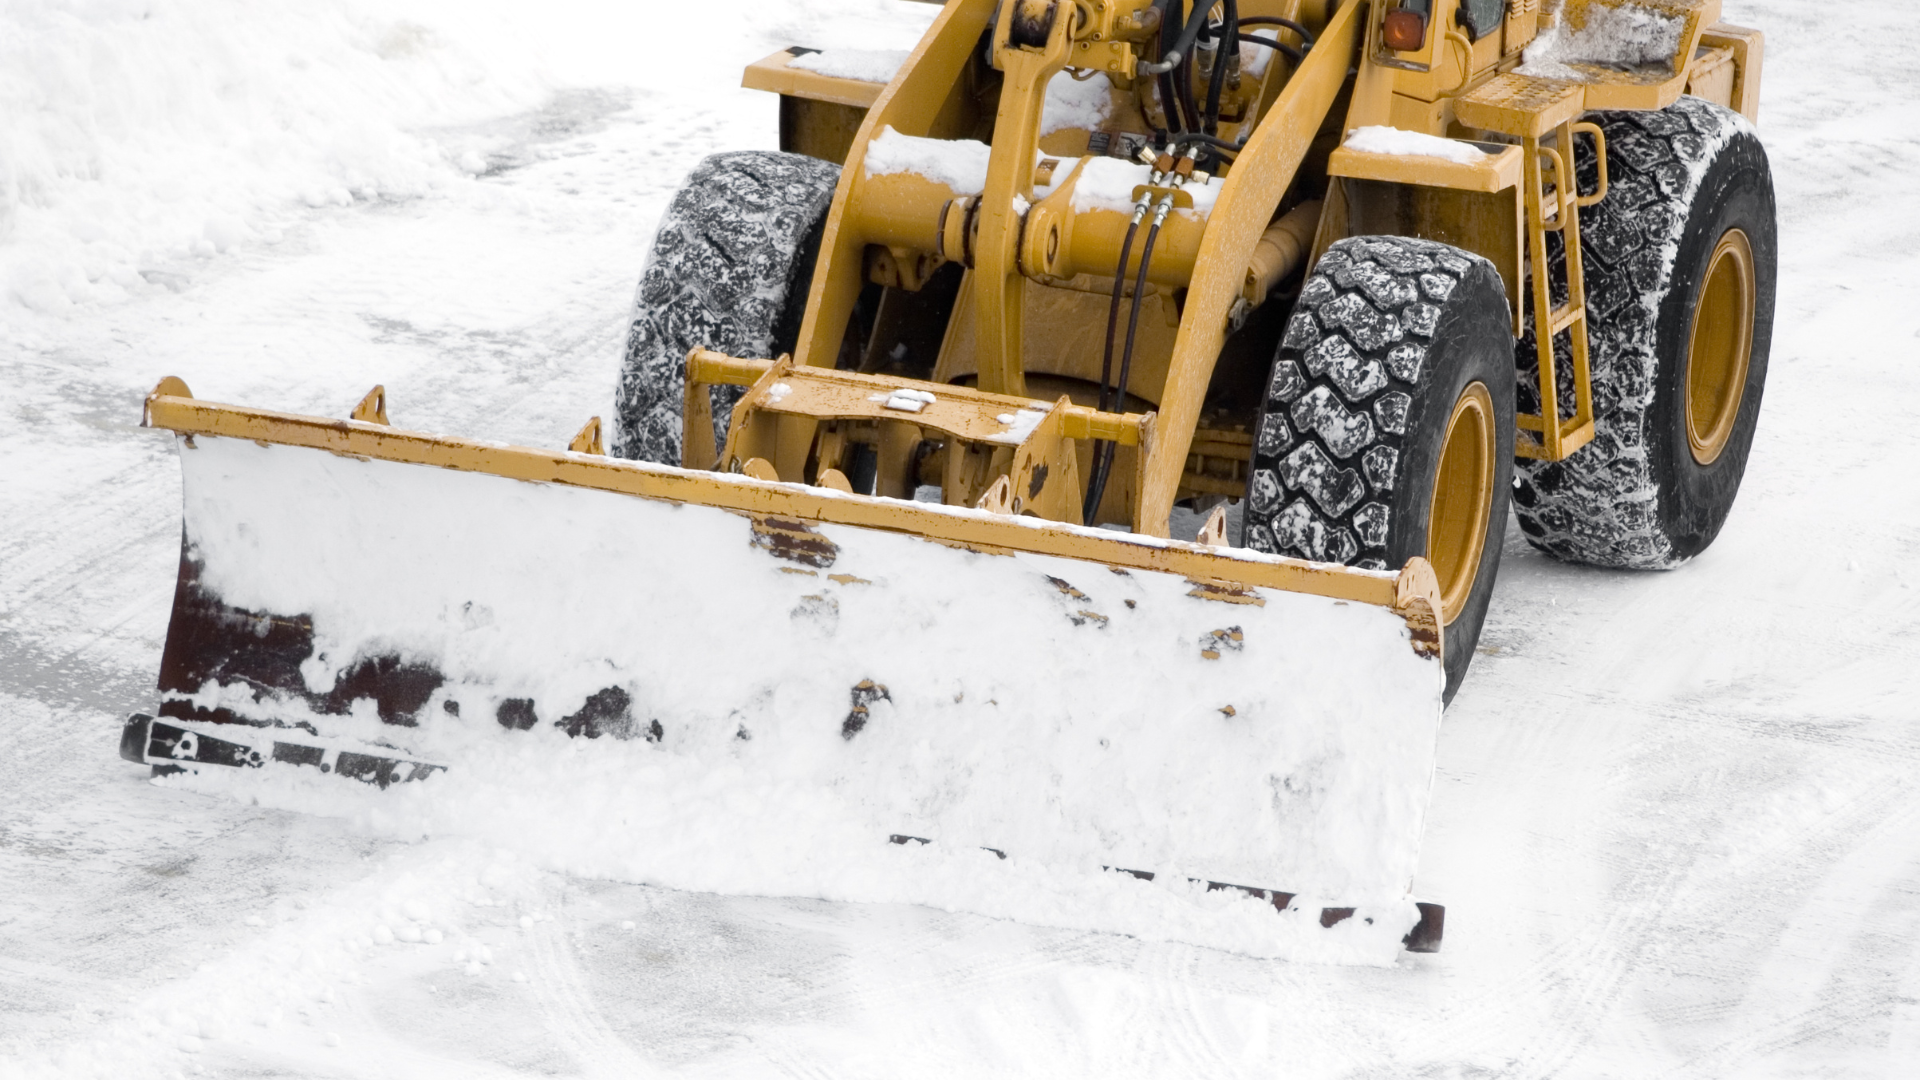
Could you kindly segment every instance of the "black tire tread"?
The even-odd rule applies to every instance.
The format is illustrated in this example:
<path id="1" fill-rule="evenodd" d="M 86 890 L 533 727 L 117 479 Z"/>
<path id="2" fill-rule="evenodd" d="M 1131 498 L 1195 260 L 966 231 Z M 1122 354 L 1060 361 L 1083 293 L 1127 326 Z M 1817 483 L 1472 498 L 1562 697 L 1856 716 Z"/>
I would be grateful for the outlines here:
<path id="1" fill-rule="evenodd" d="M 1663 361 L 1658 349 L 1658 323 L 1674 289 L 1693 286 L 1676 278 L 1674 259 L 1711 164 L 1729 150 L 1765 157 L 1749 124 L 1738 114 L 1698 98 L 1686 97 L 1659 111 L 1597 113 L 1590 116 L 1606 132 L 1610 189 L 1606 200 L 1581 212 L 1592 396 L 1596 428 L 1594 440 L 1561 462 L 1517 460 L 1514 506 L 1521 529 L 1531 545 L 1561 560 L 1615 568 L 1662 569 L 1678 565 L 1696 552 L 1679 549 L 1662 523 L 1660 466 L 1651 448 L 1662 435 L 1656 428 L 1655 398 Z M 1521 411 L 1536 412 L 1540 403 L 1531 310 L 1517 347 Z M 1564 338 L 1555 344 L 1562 416 L 1572 415 L 1573 402 L 1569 349 Z M 1582 140 L 1577 166 L 1582 190 L 1592 191 L 1598 177 L 1593 155 Z M 1564 256 L 1556 234 L 1549 241 L 1556 293 L 1564 289 Z M 1756 362 L 1765 364 L 1765 343 L 1756 327 Z"/>
<path id="2" fill-rule="evenodd" d="M 1392 492 L 1411 399 L 1422 390 L 1420 367 L 1441 315 L 1441 305 L 1468 277 L 1479 274 L 1481 287 L 1501 290 L 1497 271 L 1483 258 L 1440 243 L 1398 236 L 1348 238 L 1331 244 L 1305 282 L 1276 358 L 1256 434 L 1243 543 L 1254 550 L 1373 569 L 1388 569 L 1389 512 L 1385 496 Z"/>
<path id="3" fill-rule="evenodd" d="M 810 276 L 813 244 L 841 172 L 835 164 L 799 155 L 762 150 L 712 155 L 698 164 L 664 213 L 637 288 L 614 409 L 613 455 L 670 465 L 679 465 L 686 354 L 696 345 L 748 358 L 770 357 L 793 343 L 776 340 L 798 330 L 790 314 L 795 282 Z M 723 439 L 737 388 L 723 388 L 731 393 L 714 393 L 716 440 Z"/>

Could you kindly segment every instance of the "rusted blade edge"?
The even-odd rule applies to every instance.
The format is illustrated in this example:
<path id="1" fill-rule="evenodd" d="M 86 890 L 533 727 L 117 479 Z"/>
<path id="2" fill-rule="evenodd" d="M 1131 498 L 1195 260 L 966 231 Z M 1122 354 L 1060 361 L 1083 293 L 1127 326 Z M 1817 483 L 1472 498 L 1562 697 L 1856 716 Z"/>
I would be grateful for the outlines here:
<path id="1" fill-rule="evenodd" d="M 1444 927 L 1444 906 L 1426 902 L 1415 902 L 1420 914 L 1419 922 L 1402 939 L 1403 946 L 1410 952 L 1434 953 L 1440 950 Z M 1276 911 L 1286 911 L 1297 894 L 1280 890 L 1191 878 L 1192 884 L 1204 884 L 1209 892 L 1232 890 L 1254 898 L 1268 901 Z M 1329 929 L 1354 916 L 1357 909 L 1349 907 L 1328 907 L 1321 909 L 1319 919 L 1321 927 Z M 1122 873 L 1144 881 L 1153 881 L 1156 877 L 1155 872 L 1116 867 L 1102 867 L 1108 871 Z M 910 843 L 924 845 L 932 842 L 926 838 L 893 833 L 888 839 L 899 846 Z M 995 848 L 985 848 L 1001 859 L 1008 857 L 1005 852 Z"/>

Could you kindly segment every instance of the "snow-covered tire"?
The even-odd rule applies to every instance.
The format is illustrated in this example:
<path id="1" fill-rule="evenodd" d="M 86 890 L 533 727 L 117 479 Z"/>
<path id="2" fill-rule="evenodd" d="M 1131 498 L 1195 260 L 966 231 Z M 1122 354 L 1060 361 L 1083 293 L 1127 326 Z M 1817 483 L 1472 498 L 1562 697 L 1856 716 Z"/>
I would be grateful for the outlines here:
<path id="1" fill-rule="evenodd" d="M 1662 111 L 1593 114 L 1606 136 L 1610 190 L 1603 202 L 1580 212 L 1596 437 L 1562 462 L 1519 461 L 1514 502 L 1520 526 L 1532 546 L 1563 560 L 1609 567 L 1654 569 L 1674 567 L 1701 553 L 1719 534 L 1737 493 L 1758 419 L 1771 339 L 1776 265 L 1775 205 L 1767 155 L 1750 125 L 1739 114 L 1700 99 L 1685 97 Z M 1701 326 L 1746 322 L 1750 344 L 1743 379 L 1733 362 L 1695 360 L 1738 345 L 1692 345 L 1703 294 L 1715 297 Z M 1518 343 L 1522 410 L 1538 411 L 1537 365 L 1531 329 Z M 1738 398 L 1697 391 L 1689 403 L 1689 374 L 1697 366 L 1703 372 L 1726 368 L 1725 390 L 1740 388 Z M 1583 190 L 1594 190 L 1598 171 L 1588 140 L 1580 140 L 1577 168 Z M 1744 289 L 1746 315 L 1716 319 L 1712 313 L 1728 309 L 1727 288 Z M 1572 415 L 1571 363 L 1562 359 L 1560 396 L 1563 415 Z M 1556 236 L 1551 236 L 1556 283 L 1564 279 L 1564 259 Z M 1723 425 L 1702 424 L 1705 415 L 1720 415 Z"/>
<path id="2" fill-rule="evenodd" d="M 1332 245 L 1308 275 L 1273 364 L 1258 423 L 1247 497 L 1243 543 L 1256 550 L 1370 568 L 1397 569 L 1415 555 L 1434 560 L 1448 608 L 1444 642 L 1447 699 L 1451 699 L 1470 663 L 1495 581 L 1510 495 L 1515 397 L 1510 310 L 1500 275 L 1487 260 L 1443 244 L 1402 236 L 1348 238 Z M 1436 500 L 1444 455 L 1455 473 L 1470 460 L 1471 483 L 1452 485 Z M 1478 433 L 1465 451 L 1459 439 L 1462 417 Z M 1429 551 L 1430 532 L 1450 556 Z"/>
<path id="3" fill-rule="evenodd" d="M 753 151 L 716 154 L 699 163 L 664 213 L 638 285 L 616 397 L 612 452 L 618 457 L 680 465 L 686 355 L 692 348 L 704 347 L 742 358 L 772 357 L 793 348 L 823 224 L 840 172 L 838 166 L 815 158 L 779 152 Z M 716 442 L 723 441 L 738 387 L 713 390 Z"/>

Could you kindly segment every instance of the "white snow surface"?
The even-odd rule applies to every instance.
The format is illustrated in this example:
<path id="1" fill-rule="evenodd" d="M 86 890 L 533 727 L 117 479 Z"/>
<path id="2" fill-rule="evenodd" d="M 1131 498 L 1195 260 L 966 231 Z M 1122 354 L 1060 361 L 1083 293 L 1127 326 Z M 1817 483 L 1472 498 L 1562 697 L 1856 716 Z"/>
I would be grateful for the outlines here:
<path id="1" fill-rule="evenodd" d="M 1258 79 L 1263 77 L 1277 50 L 1264 46 L 1242 42 L 1239 48 L 1243 78 Z M 1270 40 L 1278 40 L 1278 31 L 1272 28 L 1257 27 L 1247 32 L 1253 36 Z"/>
<path id="2" fill-rule="evenodd" d="M 1585 7 L 1585 24 L 1574 28 L 1564 17 L 1543 32 L 1525 49 L 1520 74 L 1579 81 L 1585 77 L 1569 64 L 1626 65 L 1669 65 L 1678 51 L 1685 18 L 1634 4 L 1603 6 L 1596 4 Z"/>
<path id="3" fill-rule="evenodd" d="M 1061 70 L 1049 81 L 1043 106 L 1040 134 L 1044 136 L 1061 130 L 1072 129 L 1094 130 L 1107 120 L 1112 110 L 1112 87 L 1105 74 L 1095 73 L 1084 79 L 1076 79 L 1069 70 Z"/>
<path id="4" fill-rule="evenodd" d="M 1343 143 L 1346 147 L 1360 152 L 1400 156 L 1435 157 L 1461 164 L 1474 164 L 1487 156 L 1483 151 L 1466 142 L 1385 126 L 1366 126 L 1354 130 Z"/>
<path id="5" fill-rule="evenodd" d="M 946 186 L 957 196 L 978 195 L 983 191 L 990 163 L 991 147 L 977 140 L 948 140 L 905 135 L 888 125 L 869 143 L 863 162 L 866 177 L 912 173 Z M 1093 157 L 1079 165 L 1072 203 L 1076 211 L 1104 210 L 1132 213 L 1135 189 L 1149 182 L 1152 170 L 1147 165 L 1112 157 Z M 1192 182 L 1184 186 L 1194 205 L 1179 212 L 1204 217 L 1217 200 L 1222 184 Z M 1073 172 L 1065 165 L 1055 171 L 1052 184 L 1035 187 L 1035 198 L 1045 198 Z M 1036 149 L 1036 163 L 1048 156 Z M 1104 88 L 1099 100 L 1110 101 Z M 1027 205 L 1018 205 L 1017 213 L 1025 213 Z"/>
<path id="6" fill-rule="evenodd" d="M 899 388 L 887 393 L 870 395 L 868 400 L 884 403 L 886 408 L 916 413 L 922 411 L 925 405 L 932 404 L 937 400 L 931 392 L 907 388 Z"/>
<path id="7" fill-rule="evenodd" d="M 1134 207 L 1134 191 L 1150 181 L 1152 170 L 1147 165 L 1112 157 L 1088 159 L 1073 190 L 1073 205 L 1076 211 L 1107 210 L 1130 214 Z M 1192 209 L 1180 209 L 1178 213 L 1203 216 L 1210 211 L 1223 185 L 1216 181 L 1210 183 L 1188 182 L 1182 189 L 1192 198 Z"/>
<path id="8" fill-rule="evenodd" d="M 797 56 L 787 63 L 789 67 L 812 71 L 827 76 L 876 83 L 888 83 L 910 56 L 911 49 L 833 49 Z"/>
<path id="9" fill-rule="evenodd" d="M 1014 446 L 1018 446 L 1026 440 L 1048 414 L 1047 410 L 1028 408 L 1022 408 L 1013 413 L 999 414 L 996 418 L 999 422 L 1007 426 L 1008 430 L 989 437 L 991 441 Z"/>
<path id="10" fill-rule="evenodd" d="M 0 1006 L 0 1077 L 713 1075 L 1904 1078 L 1920 1053 L 1920 732 L 1915 727 L 1920 450 L 1901 424 L 1856 423 L 1863 385 L 1885 416 L 1920 413 L 1920 242 L 1908 189 L 1920 166 L 1920 119 L 1884 87 L 1920 83 L 1915 61 L 1883 46 L 1909 4 L 1726 0 L 1724 19 L 1769 33 L 1762 127 L 1779 191 L 1782 259 L 1767 401 L 1737 507 L 1712 549 L 1680 570 L 1645 576 L 1567 567 L 1536 554 L 1511 530 L 1480 655 L 1446 718 L 1414 896 L 1448 905 L 1444 951 L 1383 967 L 1289 963 L 1158 939 L 955 913 L 938 905 L 737 897 L 581 876 L 466 832 L 420 835 L 404 806 L 363 791 L 346 817 L 336 788 L 314 794 L 311 814 L 147 778 L 114 755 L 121 715 L 150 705 L 180 549 L 180 462 L 168 437 L 136 427 L 140 397 L 168 372 L 205 397 L 339 416 L 381 382 L 397 424 L 558 448 L 610 399 L 635 274 L 662 207 L 700 154 L 776 144 L 773 100 L 737 87 L 739 68 L 781 47 L 906 48 L 938 8 L 880 0 L 741 0 L 721 34 L 702 8 L 481 1 L 384 5 L 472 64 L 420 112 L 376 78 L 350 94 L 325 65 L 280 66 L 276 49 L 220 51 L 218 40 L 298 43 L 304 54 L 356 58 L 339 28 L 365 9 L 338 2 L 173 5 L 103 2 L 0 7 L 6 168 L 45 178 L 13 200 L 0 254 L 10 275 L 0 311 Z M 72 89 L 118 69 L 136 102 L 199 70 L 245 78 L 153 117 L 175 140 L 98 122 Z M 340 185 L 340 162 L 376 159 L 386 131 L 441 155 L 385 158 L 442 178 L 414 193 L 310 207 L 299 193 Z M 346 133 L 250 171 L 245 154 L 281 122 L 246 89 L 264 81 Z M 116 292 L 86 274 L 91 219 L 113 222 L 137 274 Z M 264 227 L 211 254 L 192 250 L 212 209 L 246 219 L 257 193 Z M 159 35 L 153 49 L 95 49 L 118 33 Z M 25 305 L 19 283 L 44 282 L 62 302 Z"/>
<path id="11" fill-rule="evenodd" d="M 986 143 L 972 139 L 946 140 L 904 135 L 888 124 L 869 142 L 864 159 L 864 170 L 867 177 L 900 174 L 914 174 L 947 186 L 957 196 L 978 195 L 983 191 L 990 163 L 991 149 Z"/>
<path id="12" fill-rule="evenodd" d="M 416 4 L 259 2 L 52 2 L 0 7 L 0 251 L 0 290 L 7 300 L 47 311 L 128 298 L 164 276 L 151 268 L 168 259 L 209 256 L 250 243 L 276 243 L 301 209 L 419 198 L 486 166 L 482 139 L 433 137 L 433 128 L 470 123 L 536 105 L 551 87 L 528 58 L 492 53 L 414 20 Z"/>
<path id="13" fill-rule="evenodd" d="M 1110 116 L 1112 109 L 1112 87 L 1105 75 L 1097 73 L 1083 80 L 1074 78 L 1071 72 L 1064 70 L 1055 74 L 1049 82 L 1042 110 L 1040 132 L 1042 136 L 1066 129 L 1096 129 Z M 849 56 L 843 52 L 810 54 L 796 58 L 789 65 L 827 74 L 876 82 L 888 82 L 908 55 L 907 51 L 892 53 L 882 51 Z"/>

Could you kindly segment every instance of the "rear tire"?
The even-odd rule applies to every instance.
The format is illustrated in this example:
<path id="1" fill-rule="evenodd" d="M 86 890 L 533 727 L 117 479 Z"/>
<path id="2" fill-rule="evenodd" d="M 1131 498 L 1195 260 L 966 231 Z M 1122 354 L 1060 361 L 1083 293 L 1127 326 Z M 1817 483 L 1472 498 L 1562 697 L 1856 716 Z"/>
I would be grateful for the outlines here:
<path id="1" fill-rule="evenodd" d="M 752 151 L 710 155 L 694 169 L 663 215 L 638 286 L 616 398 L 612 449 L 615 456 L 671 465 L 680 464 L 686 354 L 700 346 L 741 358 L 769 358 L 794 349 L 822 228 L 841 171 L 837 165 L 814 158 L 778 152 Z M 723 441 L 739 387 L 719 387 L 712 392 L 716 445 Z"/>
<path id="2" fill-rule="evenodd" d="M 1684 97 L 1663 111 L 1595 114 L 1607 138 L 1610 190 L 1606 199 L 1581 213 L 1596 437 L 1562 462 L 1518 461 L 1515 505 L 1520 527 L 1534 547 L 1565 561 L 1620 568 L 1661 569 L 1679 565 L 1706 550 L 1723 526 L 1739 489 L 1760 410 L 1772 330 L 1777 248 L 1773 191 L 1766 153 L 1749 124 L 1735 112 L 1696 98 Z M 1598 170 L 1584 139 L 1577 164 L 1582 190 L 1594 190 Z M 1531 329 L 1517 346 L 1522 373 L 1538 371 Z M 1560 394 L 1563 416 L 1572 414 L 1571 362 L 1563 361 Z M 1537 378 L 1522 375 L 1522 409 L 1538 411 Z M 1549 237 L 1557 287 L 1565 275 L 1558 235 Z"/>
<path id="3" fill-rule="evenodd" d="M 1258 425 L 1248 487 L 1243 544 L 1256 550 L 1375 569 L 1398 569 L 1412 556 L 1428 557 L 1440 579 L 1444 611 L 1445 699 L 1451 700 L 1470 664 L 1494 586 L 1510 498 L 1515 399 L 1510 310 L 1499 273 L 1486 260 L 1443 244 L 1401 236 L 1342 239 L 1331 246 L 1307 278 L 1273 365 Z"/>

